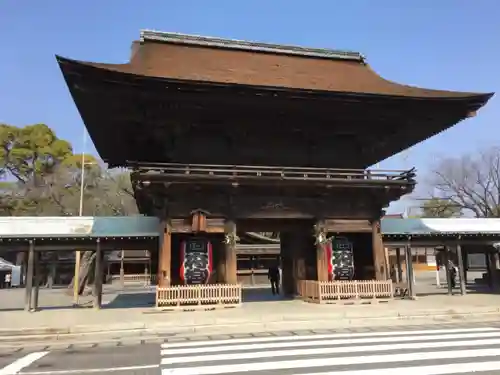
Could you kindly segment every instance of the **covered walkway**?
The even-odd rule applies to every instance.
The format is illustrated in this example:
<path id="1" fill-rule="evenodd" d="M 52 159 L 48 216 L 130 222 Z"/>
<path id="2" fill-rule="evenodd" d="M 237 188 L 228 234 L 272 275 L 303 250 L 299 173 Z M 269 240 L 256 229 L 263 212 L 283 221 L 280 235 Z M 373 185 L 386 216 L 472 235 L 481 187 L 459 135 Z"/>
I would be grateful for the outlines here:
<path id="1" fill-rule="evenodd" d="M 6 258 L 10 252 L 27 254 L 22 280 L 25 286 L 25 310 L 34 312 L 38 307 L 38 298 L 40 283 L 40 255 L 45 252 L 91 251 L 95 256 L 95 268 L 93 288 L 93 304 L 96 309 L 101 308 L 103 277 L 105 273 L 103 261 L 105 254 L 118 250 L 149 250 L 152 255 L 153 275 L 157 270 L 158 251 L 160 246 L 161 227 L 158 218 L 138 216 L 134 217 L 8 217 L 0 219 L 0 257 Z M 495 290 L 500 286 L 500 277 L 497 243 L 500 243 L 500 219 L 409 219 L 387 218 L 382 220 L 381 230 L 385 247 L 395 249 L 397 256 L 396 284 L 406 284 L 409 298 L 413 299 L 417 296 L 413 274 L 412 253 L 419 247 L 432 247 L 437 249 L 439 263 L 444 266 L 449 259 L 453 259 L 458 269 L 460 294 L 466 295 L 466 267 L 468 254 L 477 253 L 485 254 L 488 278 L 491 287 Z M 454 294 L 450 283 L 448 283 L 448 294 Z M 386 260 L 387 268 L 391 265 Z M 446 273 L 448 281 L 450 276 Z"/>
<path id="2" fill-rule="evenodd" d="M 461 296 L 466 294 L 466 267 L 468 254 L 483 253 L 486 259 L 488 282 L 492 290 L 497 290 L 500 285 L 499 260 L 500 228 L 500 219 L 451 218 L 408 219 L 388 218 L 382 220 L 382 229 L 384 245 L 388 248 L 396 248 L 396 267 L 395 278 L 396 283 L 405 284 L 408 289 L 408 294 L 411 299 L 416 298 L 415 285 L 415 279 L 413 274 L 412 251 L 420 247 L 434 247 L 437 253 L 438 265 L 446 268 L 450 260 L 457 268 Z M 447 268 L 446 275 L 448 290 L 448 294 L 453 294 L 451 274 Z M 404 260 L 406 278 L 403 278 L 403 256 Z"/>
<path id="3" fill-rule="evenodd" d="M 94 252 L 93 299 L 94 308 L 100 309 L 102 302 L 102 288 L 104 272 L 103 261 L 106 252 L 118 250 L 149 250 L 156 254 L 158 250 L 159 222 L 157 218 L 149 217 L 130 217 L 5 217 L 0 219 L 0 256 L 11 252 L 27 254 L 23 276 L 25 288 L 25 311 L 35 311 L 38 307 L 38 299 L 42 273 L 41 268 L 40 256 L 43 252 L 72 251 L 90 251 Z"/>

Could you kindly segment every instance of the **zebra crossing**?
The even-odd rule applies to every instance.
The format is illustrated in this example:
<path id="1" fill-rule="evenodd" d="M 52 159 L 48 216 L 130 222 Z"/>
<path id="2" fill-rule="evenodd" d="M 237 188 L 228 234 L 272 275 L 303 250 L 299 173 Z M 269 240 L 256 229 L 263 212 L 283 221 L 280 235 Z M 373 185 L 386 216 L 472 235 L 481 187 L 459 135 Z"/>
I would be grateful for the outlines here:
<path id="1" fill-rule="evenodd" d="M 276 374 L 327 375 L 401 375 L 433 375 L 485 373 L 500 371 L 500 328 L 486 327 L 482 328 L 468 328 L 356 333 L 341 333 L 241 338 L 218 340 L 171 343 L 161 344 L 161 375 L 196 375 L 252 373 L 256 375 Z"/>

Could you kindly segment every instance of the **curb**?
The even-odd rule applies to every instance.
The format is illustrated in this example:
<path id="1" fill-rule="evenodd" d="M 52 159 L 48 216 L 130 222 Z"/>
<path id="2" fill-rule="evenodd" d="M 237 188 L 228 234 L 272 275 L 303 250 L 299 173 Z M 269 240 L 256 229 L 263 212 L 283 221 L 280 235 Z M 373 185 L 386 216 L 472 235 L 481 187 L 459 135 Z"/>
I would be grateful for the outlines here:
<path id="1" fill-rule="evenodd" d="M 138 331 L 147 329 L 147 323 L 127 323 L 129 324 L 103 325 L 85 325 L 69 327 L 51 328 L 52 327 L 40 328 L 14 329 L 13 330 L 5 329 L 0 329 L 0 342 L 4 336 L 5 337 L 16 336 L 16 337 L 25 336 L 53 336 L 75 334 L 92 334 L 108 332 L 117 332 Z"/>
<path id="2" fill-rule="evenodd" d="M 303 329 L 329 329 L 375 325 L 379 322 L 422 321 L 424 325 L 427 322 L 469 322 L 500 321 L 500 308 L 493 311 L 487 311 L 478 313 L 447 311 L 449 312 L 418 314 L 400 314 L 387 316 L 369 317 L 356 317 L 336 319 L 332 317 L 328 319 L 286 319 L 270 321 L 257 321 L 193 325 L 181 327 L 175 327 L 170 324 L 157 324 L 149 325 L 145 323 L 128 324 L 126 329 L 124 325 L 104 326 L 77 326 L 69 328 L 42 328 L 23 330 L 0 330 L 0 343 L 9 343 L 29 341 L 64 341 L 92 337 L 97 341 L 99 337 L 103 339 L 110 336 L 119 336 L 115 339 L 143 336 L 150 334 L 169 336 L 179 336 L 183 335 L 223 333 L 230 330 L 234 333 L 238 333 Z"/>

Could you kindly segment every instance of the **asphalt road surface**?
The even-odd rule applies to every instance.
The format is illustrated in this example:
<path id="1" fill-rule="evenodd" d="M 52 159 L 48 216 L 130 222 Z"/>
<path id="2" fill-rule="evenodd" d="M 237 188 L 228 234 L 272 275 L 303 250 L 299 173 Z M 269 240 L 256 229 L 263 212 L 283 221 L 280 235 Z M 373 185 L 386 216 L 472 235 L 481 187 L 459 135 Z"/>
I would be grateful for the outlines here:
<path id="1" fill-rule="evenodd" d="M 91 374 L 152 374 L 171 375 L 236 374 L 242 373 L 258 375 L 281 374 L 285 375 L 298 374 L 318 375 L 322 374 L 355 375 L 417 375 L 472 374 L 491 375 L 500 373 L 500 327 L 497 323 L 490 326 L 481 325 L 474 327 L 470 325 L 428 329 L 416 328 L 405 330 L 359 332 L 355 333 L 336 332 L 297 335 L 292 333 L 266 336 L 223 339 L 212 338 L 206 341 L 183 341 L 108 348 L 94 347 L 45 352 L 24 352 L 0 354 L 0 375 L 25 374 L 37 375 L 60 374 L 76 375 Z"/>

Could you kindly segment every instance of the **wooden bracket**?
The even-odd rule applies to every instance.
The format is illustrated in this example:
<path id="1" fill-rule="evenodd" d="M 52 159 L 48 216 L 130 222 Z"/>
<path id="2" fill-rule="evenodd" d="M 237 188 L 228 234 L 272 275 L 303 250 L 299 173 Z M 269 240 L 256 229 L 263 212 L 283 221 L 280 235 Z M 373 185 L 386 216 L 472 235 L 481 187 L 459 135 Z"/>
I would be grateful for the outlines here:
<path id="1" fill-rule="evenodd" d="M 196 233 L 197 232 L 206 232 L 207 230 L 207 212 L 200 210 L 195 210 L 191 212 L 192 218 L 192 231 Z"/>
<path id="2" fill-rule="evenodd" d="M 170 221 L 171 220 L 167 220 L 163 222 L 163 232 L 166 234 L 171 234 L 172 232 L 172 225 Z"/>

